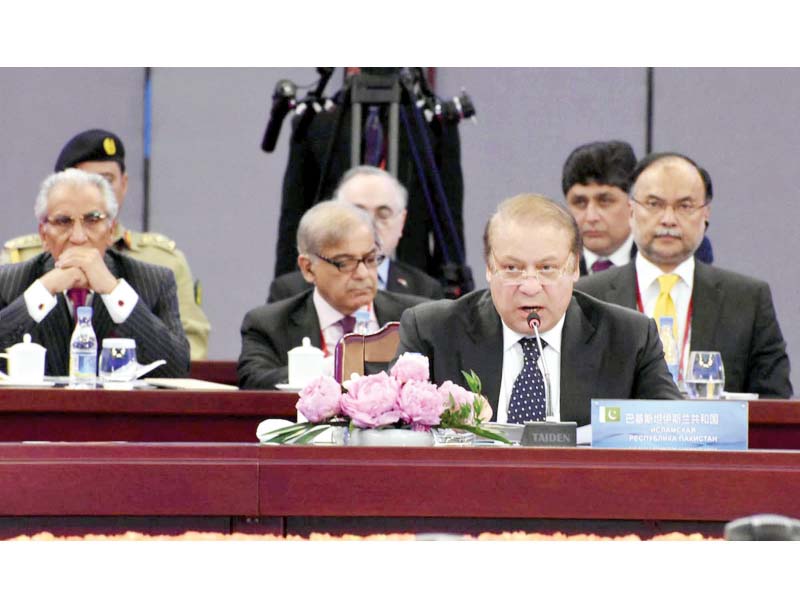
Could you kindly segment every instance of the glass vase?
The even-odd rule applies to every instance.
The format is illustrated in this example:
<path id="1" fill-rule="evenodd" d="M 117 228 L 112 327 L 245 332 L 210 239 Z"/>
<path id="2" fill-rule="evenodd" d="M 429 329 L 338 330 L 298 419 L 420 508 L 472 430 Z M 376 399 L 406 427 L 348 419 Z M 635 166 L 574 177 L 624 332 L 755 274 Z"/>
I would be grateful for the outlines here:
<path id="1" fill-rule="evenodd" d="M 473 446 L 475 439 L 475 434 L 467 431 L 447 428 L 436 428 L 432 429 L 435 446 Z"/>

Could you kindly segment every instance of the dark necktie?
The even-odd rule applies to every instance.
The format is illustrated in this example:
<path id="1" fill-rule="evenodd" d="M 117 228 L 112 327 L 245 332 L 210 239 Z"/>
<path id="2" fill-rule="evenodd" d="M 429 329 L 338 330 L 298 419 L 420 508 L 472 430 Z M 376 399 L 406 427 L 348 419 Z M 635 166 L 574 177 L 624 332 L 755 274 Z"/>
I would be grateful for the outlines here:
<path id="1" fill-rule="evenodd" d="M 354 316 L 348 315 L 339 320 L 338 322 L 341 326 L 343 331 L 343 335 L 353 332 L 355 326 L 356 320 Z"/>
<path id="2" fill-rule="evenodd" d="M 67 291 L 67 296 L 73 305 L 73 316 L 77 321 L 77 308 L 84 306 L 89 292 L 89 290 L 85 288 L 72 288 Z"/>
<path id="3" fill-rule="evenodd" d="M 606 270 L 614 265 L 611 260 L 605 259 L 601 259 L 594 262 L 590 270 L 594 273 L 600 272 Z"/>
<path id="4" fill-rule="evenodd" d="M 364 164 L 374 166 L 379 166 L 382 158 L 383 150 L 383 130 L 378 106 L 370 106 L 368 115 L 365 124 L 365 132 L 364 130 L 365 143 Z"/>
<path id="5" fill-rule="evenodd" d="M 544 380 L 542 374 L 537 365 L 537 361 L 539 357 L 539 351 L 535 338 L 523 338 L 520 342 L 523 348 L 524 360 L 523 368 L 514 382 L 509 405 L 507 419 L 508 423 L 523 423 L 529 421 L 544 421 L 546 416 L 546 401 Z M 546 342 L 542 339 L 542 347 L 546 347 Z"/>

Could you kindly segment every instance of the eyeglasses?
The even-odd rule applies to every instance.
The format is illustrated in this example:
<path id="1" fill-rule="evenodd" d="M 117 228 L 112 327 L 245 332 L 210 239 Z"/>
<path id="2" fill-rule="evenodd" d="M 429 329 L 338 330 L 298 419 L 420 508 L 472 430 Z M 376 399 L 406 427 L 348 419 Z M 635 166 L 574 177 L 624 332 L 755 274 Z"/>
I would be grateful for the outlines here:
<path id="1" fill-rule="evenodd" d="M 88 231 L 96 232 L 105 224 L 108 218 L 108 214 L 98 211 L 91 211 L 85 214 L 75 217 L 67 215 L 56 215 L 51 217 L 47 217 L 43 220 L 58 233 L 66 233 L 72 230 L 77 220 L 80 221 L 82 228 Z"/>
<path id="2" fill-rule="evenodd" d="M 643 202 L 636 200 L 632 195 L 631 198 L 632 201 L 654 214 L 663 214 L 669 206 L 675 214 L 684 217 L 689 217 L 702 208 L 708 205 L 708 202 L 699 203 L 692 200 L 684 200 L 671 204 L 661 198 L 651 197 Z"/>
<path id="3" fill-rule="evenodd" d="M 532 277 L 536 279 L 540 285 L 550 285 L 555 283 L 565 274 L 575 269 L 571 254 L 561 266 L 547 265 L 547 264 L 535 267 L 531 273 L 526 269 L 514 264 L 498 265 L 496 257 L 492 254 L 493 261 L 495 265 L 494 274 L 499 277 L 504 285 L 521 285 L 527 278 Z"/>
<path id="4" fill-rule="evenodd" d="M 360 263 L 364 264 L 367 269 L 376 269 L 386 259 L 385 255 L 380 254 L 375 251 L 373 251 L 368 254 L 363 256 L 362 258 L 348 257 L 340 259 L 333 259 L 314 253 L 318 258 L 336 267 L 341 273 L 351 273 L 357 270 Z"/>

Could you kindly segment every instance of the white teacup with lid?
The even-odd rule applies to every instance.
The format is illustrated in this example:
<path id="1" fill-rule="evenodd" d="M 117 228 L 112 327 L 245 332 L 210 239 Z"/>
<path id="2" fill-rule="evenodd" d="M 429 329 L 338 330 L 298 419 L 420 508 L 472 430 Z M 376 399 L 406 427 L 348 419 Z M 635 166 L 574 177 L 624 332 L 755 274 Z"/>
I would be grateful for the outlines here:
<path id="1" fill-rule="evenodd" d="M 308 384 L 309 382 L 323 373 L 323 365 L 324 353 L 318 348 L 312 346 L 308 337 L 303 337 L 302 346 L 295 347 L 287 353 L 288 357 L 288 385 L 292 387 L 301 388 Z"/>
<path id="2" fill-rule="evenodd" d="M 5 377 L 14 383 L 25 384 L 41 384 L 44 380 L 46 348 L 31 341 L 31 335 L 27 333 L 23 337 L 23 342 L 15 344 L 7 349 L 6 353 L 0 353 L 0 357 L 6 358 L 8 374 L 0 372 L 0 377 Z"/>

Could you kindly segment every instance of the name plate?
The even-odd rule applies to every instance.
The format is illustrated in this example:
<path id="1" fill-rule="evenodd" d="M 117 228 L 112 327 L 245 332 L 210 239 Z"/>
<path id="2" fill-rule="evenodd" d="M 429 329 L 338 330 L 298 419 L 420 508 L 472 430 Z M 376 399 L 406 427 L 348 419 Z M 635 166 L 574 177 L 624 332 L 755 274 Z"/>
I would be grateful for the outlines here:
<path id="1" fill-rule="evenodd" d="M 748 446 L 748 403 L 743 401 L 699 400 L 690 401 L 670 400 L 591 400 L 592 447 L 638 449 L 673 449 L 746 450 Z"/>
<path id="2" fill-rule="evenodd" d="M 575 447 L 577 442 L 576 422 L 526 422 L 524 427 L 520 445 L 524 446 Z"/>

